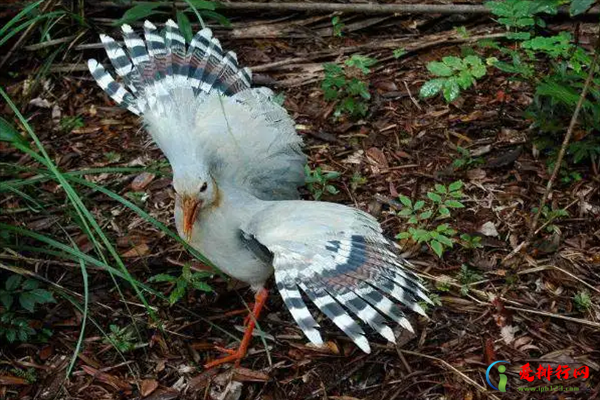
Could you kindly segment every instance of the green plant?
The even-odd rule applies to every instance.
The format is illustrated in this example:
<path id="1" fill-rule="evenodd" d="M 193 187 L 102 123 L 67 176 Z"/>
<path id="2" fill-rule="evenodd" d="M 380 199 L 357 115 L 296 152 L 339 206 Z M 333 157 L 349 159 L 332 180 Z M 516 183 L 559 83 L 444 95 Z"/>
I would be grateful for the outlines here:
<path id="1" fill-rule="evenodd" d="M 368 182 L 367 178 L 360 175 L 361 174 L 357 172 L 352 175 L 350 185 L 352 190 L 354 191 L 359 187 L 367 183 Z"/>
<path id="2" fill-rule="evenodd" d="M 436 289 L 443 292 L 447 292 L 451 290 L 451 282 L 450 278 L 446 277 L 446 279 L 436 281 Z"/>
<path id="3" fill-rule="evenodd" d="M 459 272 L 457 276 L 457 280 L 461 283 L 461 294 L 464 295 L 468 294 L 470 284 L 474 283 L 483 279 L 483 276 L 474 271 L 470 269 L 464 263 L 461 267 Z"/>
<path id="4" fill-rule="evenodd" d="M 421 97 L 426 98 L 434 96 L 442 91 L 444 99 L 448 102 L 454 101 L 460 94 L 461 89 L 464 90 L 469 88 L 475 84 L 476 80 L 486 75 L 488 69 L 480 57 L 475 55 L 470 55 L 462 59 L 458 57 L 452 56 L 443 57 L 441 62 L 436 61 L 428 63 L 427 68 L 437 78 L 427 81 L 421 88 L 420 93 Z"/>
<path id="5" fill-rule="evenodd" d="M 339 16 L 334 16 L 331 21 L 332 22 L 333 30 L 333 36 L 340 37 L 344 36 L 343 35 L 343 29 L 345 28 L 345 24 L 342 22 Z"/>
<path id="6" fill-rule="evenodd" d="M 407 54 L 407 51 L 403 48 L 400 48 L 393 50 L 393 56 L 394 58 L 398 59 Z"/>
<path id="7" fill-rule="evenodd" d="M 61 118 L 59 125 L 60 129 L 65 132 L 69 132 L 75 129 L 78 129 L 84 127 L 85 125 L 81 116 L 69 116 Z"/>
<path id="8" fill-rule="evenodd" d="M 574 295 L 573 299 L 577 308 L 581 311 L 585 312 L 590 310 L 592 306 L 592 301 L 590 296 L 588 292 L 584 290 L 583 290 Z"/>
<path id="9" fill-rule="evenodd" d="M 468 32 L 467 28 L 465 26 L 461 26 L 456 28 L 455 29 L 457 33 L 460 37 L 465 39 L 470 37 L 470 35 Z"/>
<path id="10" fill-rule="evenodd" d="M 216 11 L 217 3 L 212 1 L 200 0 L 184 0 L 188 7 L 182 10 L 176 11 L 177 22 L 182 34 L 188 43 L 191 41 L 193 35 L 190 21 L 187 14 L 194 14 L 204 27 L 203 17 L 212 19 L 227 27 L 231 25 L 230 21 L 224 16 Z M 146 2 L 137 4 L 126 11 L 120 19 L 113 22 L 114 27 L 142 20 L 154 15 L 164 15 L 169 14 L 166 10 L 173 4 L 165 1 L 163 2 Z"/>
<path id="11" fill-rule="evenodd" d="M 470 151 L 460 146 L 456 146 L 456 149 L 460 156 L 460 157 L 455 159 L 452 163 L 452 167 L 457 170 L 463 168 L 467 168 L 472 166 L 479 165 L 483 163 L 482 159 L 478 157 L 474 158 L 471 155 Z"/>
<path id="12" fill-rule="evenodd" d="M 109 327 L 110 332 L 109 332 L 107 337 L 104 339 L 104 343 L 109 344 L 115 347 L 115 349 L 121 353 L 127 353 L 132 351 L 139 347 L 143 346 L 136 341 L 136 333 L 132 326 L 126 326 L 122 328 L 112 323 Z"/>
<path id="13" fill-rule="evenodd" d="M 0 318 L 0 337 L 5 337 L 7 341 L 11 343 L 18 340 L 24 342 L 37 333 L 30 325 L 30 321 L 26 315 L 34 312 L 37 305 L 55 302 L 53 295 L 48 291 L 39 287 L 39 282 L 34 279 L 23 279 L 21 275 L 13 274 L 7 278 L 4 284 L 4 288 L 0 290 L 0 303 L 4 309 Z"/>
<path id="14" fill-rule="evenodd" d="M 456 230 L 452 229 L 447 223 L 437 224 L 433 227 L 434 222 L 450 217 L 451 214 L 450 209 L 462 208 L 465 206 L 458 200 L 464 197 L 462 190 L 462 181 L 457 181 L 447 186 L 440 184 L 436 184 L 433 191 L 427 192 L 427 198 L 414 202 L 406 196 L 401 195 L 399 199 L 404 207 L 398 214 L 402 218 L 406 219 L 408 224 L 413 226 L 409 227 L 407 231 L 401 232 L 395 237 L 398 239 L 410 239 L 417 243 L 425 243 L 440 259 L 446 249 L 452 247 L 455 240 Z"/>
<path id="15" fill-rule="evenodd" d="M 440 296 L 434 293 L 431 293 L 427 295 L 431 301 L 432 302 L 434 307 L 437 306 L 441 306 L 442 302 Z M 427 313 L 432 306 L 432 305 L 424 301 L 419 302 L 419 304 L 423 309 Z"/>
<path id="16" fill-rule="evenodd" d="M 20 369 L 18 368 L 11 368 L 11 373 L 18 377 L 25 379 L 29 384 L 34 384 L 37 380 L 37 376 L 35 368 Z"/>
<path id="17" fill-rule="evenodd" d="M 167 282 L 173 285 L 168 298 L 169 303 L 173 305 L 184 297 L 186 293 L 195 290 L 206 292 L 212 292 L 213 288 L 206 282 L 206 278 L 212 277 L 213 273 L 208 271 L 204 271 L 192 272 L 190 265 L 186 263 L 182 269 L 182 273 L 178 277 L 168 274 L 159 274 L 154 276 L 149 279 L 149 282 Z"/>
<path id="18" fill-rule="evenodd" d="M 481 240 L 482 240 L 481 236 L 474 235 L 470 235 L 465 233 L 460 235 L 461 242 L 460 242 L 463 247 L 467 249 L 471 249 L 482 248 Z"/>
<path id="19" fill-rule="evenodd" d="M 341 173 L 335 171 L 323 172 L 319 166 L 312 171 L 307 164 L 305 167 L 305 182 L 314 199 L 319 201 L 324 193 L 336 194 L 339 193 L 338 189 L 329 182 L 338 179 L 341 175 Z"/>
<path id="20" fill-rule="evenodd" d="M 547 206 L 543 206 L 541 213 L 541 219 L 546 226 L 545 229 L 549 232 L 554 232 L 559 233 L 559 228 L 555 224 L 551 223 L 564 217 L 568 217 L 569 213 L 564 209 L 551 209 Z M 532 214 L 537 214 L 539 208 L 535 206 L 532 210 Z"/>
<path id="21" fill-rule="evenodd" d="M 321 85 L 324 95 L 325 100 L 337 102 L 336 109 L 334 115 L 338 117 L 345 113 L 353 117 L 366 116 L 368 109 L 368 101 L 371 97 L 368 86 L 368 82 L 364 80 L 370 72 L 370 67 L 377 63 L 375 59 L 360 55 L 353 55 L 341 65 L 330 63 L 323 64 L 325 75 Z"/>

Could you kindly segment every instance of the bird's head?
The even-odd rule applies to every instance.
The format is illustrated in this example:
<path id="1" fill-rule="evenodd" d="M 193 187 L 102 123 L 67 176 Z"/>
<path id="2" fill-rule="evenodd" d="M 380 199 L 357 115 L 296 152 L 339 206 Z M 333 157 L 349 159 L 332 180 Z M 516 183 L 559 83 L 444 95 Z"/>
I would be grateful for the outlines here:
<path id="1" fill-rule="evenodd" d="M 185 239 L 189 242 L 192 236 L 194 224 L 202 211 L 213 206 L 218 200 L 218 189 L 216 183 L 206 168 L 199 167 L 193 168 L 174 168 L 174 175 L 173 184 L 176 194 L 176 220 L 181 221 L 181 230 Z"/>

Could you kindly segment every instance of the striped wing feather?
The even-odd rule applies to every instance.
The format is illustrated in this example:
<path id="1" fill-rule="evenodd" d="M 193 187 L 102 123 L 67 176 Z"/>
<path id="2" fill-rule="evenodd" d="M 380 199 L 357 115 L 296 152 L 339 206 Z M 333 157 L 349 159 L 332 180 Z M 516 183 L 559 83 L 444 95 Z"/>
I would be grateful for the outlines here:
<path id="1" fill-rule="evenodd" d="M 249 244 L 254 240 L 271 252 L 277 286 L 291 314 L 311 342 L 322 345 L 322 340 L 315 321 L 301 295 L 300 290 L 329 318 L 365 352 L 369 352 L 370 348 L 364 332 L 357 320 L 364 322 L 388 341 L 395 342 L 394 335 L 385 317 L 412 332 L 412 328 L 396 301 L 424 316 L 424 311 L 418 303 L 422 301 L 431 302 L 418 278 L 406 268 L 410 264 L 397 255 L 397 248 L 381 234 L 381 229 L 375 219 L 363 212 L 341 205 L 329 203 L 288 201 L 273 205 L 258 213 L 246 226 L 242 227 L 244 241 L 250 249 L 257 247 Z"/>

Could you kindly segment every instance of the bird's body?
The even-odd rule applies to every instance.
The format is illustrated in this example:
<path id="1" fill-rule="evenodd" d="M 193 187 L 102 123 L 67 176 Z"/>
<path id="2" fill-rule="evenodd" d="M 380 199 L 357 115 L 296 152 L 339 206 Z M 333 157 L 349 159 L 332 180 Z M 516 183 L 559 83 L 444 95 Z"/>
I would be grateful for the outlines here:
<path id="1" fill-rule="evenodd" d="M 241 190 L 229 185 L 221 185 L 219 191 L 219 205 L 202 211 L 195 222 L 190 243 L 222 271 L 240 281 L 249 283 L 255 291 L 261 289 L 266 281 L 273 273 L 273 266 L 259 257 L 242 242 L 240 235 L 240 230 L 243 225 L 252 219 L 254 215 L 263 210 L 268 202 L 260 200 L 250 193 Z M 175 207 L 175 220 L 179 234 L 183 237 L 183 217 L 181 213 L 181 207 Z M 222 245 L 229 242 L 229 246 Z"/>
<path id="2" fill-rule="evenodd" d="M 304 182 L 303 167 L 307 158 L 300 150 L 301 141 L 287 112 L 272 100 L 272 92 L 264 88 L 250 88 L 250 71 L 238 67 L 235 53 L 223 51 L 209 29 L 197 32 L 188 49 L 174 21 L 168 21 L 162 36 L 150 22 L 144 23 L 146 42 L 142 41 L 128 26 L 122 27 L 128 54 L 108 36 L 101 37 L 113 66 L 129 88 L 129 92 L 119 84 L 93 59 L 87 65 L 101 87 L 119 103 L 142 117 L 146 128 L 169 160 L 174 172 L 174 187 L 176 192 L 175 221 L 179 234 L 225 273 L 249 284 L 258 293 L 254 313 L 257 317 L 266 298 L 264 284 L 274 272 L 278 290 L 295 320 L 312 343 L 323 344 L 317 322 L 308 310 L 302 292 L 364 351 L 371 351 L 364 332 L 354 316 L 391 342 L 395 340 L 385 317 L 410 330 L 411 326 L 393 299 L 425 316 L 418 302 L 430 302 L 416 276 L 405 268 L 409 264 L 397 254 L 397 246 L 385 238 L 377 221 L 367 213 L 339 204 L 298 200 L 297 187 Z M 245 352 L 251 337 L 247 331 L 239 351 L 223 360 L 239 359 Z M 249 332 L 255 323 L 249 321 Z"/>

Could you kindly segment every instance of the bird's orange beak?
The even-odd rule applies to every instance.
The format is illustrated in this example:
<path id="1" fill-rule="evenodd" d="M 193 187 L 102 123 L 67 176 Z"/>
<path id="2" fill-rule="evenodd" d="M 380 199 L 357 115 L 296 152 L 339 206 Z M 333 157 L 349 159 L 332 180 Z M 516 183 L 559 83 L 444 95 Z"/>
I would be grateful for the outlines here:
<path id="1" fill-rule="evenodd" d="M 197 199 L 189 197 L 184 197 L 182 206 L 183 212 L 183 231 L 185 239 L 189 242 L 192 237 L 192 233 L 194 224 L 198 216 L 198 213 L 201 207 L 202 203 Z"/>

